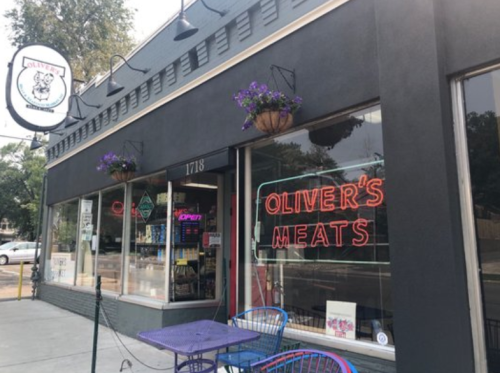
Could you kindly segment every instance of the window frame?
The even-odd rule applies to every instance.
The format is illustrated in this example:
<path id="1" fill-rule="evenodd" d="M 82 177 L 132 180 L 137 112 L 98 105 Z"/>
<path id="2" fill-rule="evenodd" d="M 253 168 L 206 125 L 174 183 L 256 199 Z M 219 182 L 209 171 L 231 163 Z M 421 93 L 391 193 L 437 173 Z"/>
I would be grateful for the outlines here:
<path id="1" fill-rule="evenodd" d="M 459 188 L 460 206 L 467 281 L 474 358 L 475 372 L 482 373 L 488 373 L 486 350 L 481 284 L 479 269 L 478 249 L 476 239 L 476 233 L 470 174 L 466 125 L 464 81 L 470 78 L 500 69 L 500 64 L 480 69 L 455 77 L 450 83 L 454 127 L 456 154 Z"/>

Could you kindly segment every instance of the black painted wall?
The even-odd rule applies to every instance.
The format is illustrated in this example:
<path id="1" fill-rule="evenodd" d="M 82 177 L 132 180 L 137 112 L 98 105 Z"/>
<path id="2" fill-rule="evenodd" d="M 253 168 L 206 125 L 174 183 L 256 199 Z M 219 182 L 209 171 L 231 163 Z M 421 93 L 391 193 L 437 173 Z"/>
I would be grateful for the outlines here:
<path id="1" fill-rule="evenodd" d="M 424 366 L 427 372 L 475 372 L 466 278 L 464 250 L 461 232 L 460 207 L 451 104 L 450 83 L 453 74 L 474 69 L 500 58 L 500 47 L 490 48 L 492 32 L 500 30 L 494 15 L 500 10 L 498 1 L 454 1 L 422 0 L 418 1 L 376 0 L 376 7 L 380 77 L 380 96 L 384 126 L 384 137 L 387 179 L 387 192 L 391 249 L 391 267 L 394 286 L 395 326 L 397 337 L 397 372 L 420 372 Z"/>
<path id="2" fill-rule="evenodd" d="M 108 176 L 98 173 L 95 168 L 101 155 L 110 150 L 120 153 L 124 140 L 144 141 L 144 155 L 138 157 L 141 168 L 140 173 L 147 174 L 210 152 L 245 142 L 262 136 L 254 128 L 242 133 L 241 129 L 244 119 L 244 113 L 232 100 L 232 95 L 240 89 L 247 88 L 251 81 L 268 82 L 271 64 L 295 69 L 297 78 L 297 92 L 307 103 L 294 119 L 299 124 L 377 98 L 378 94 L 378 75 L 375 20 L 372 1 L 352 1 L 341 8 L 263 51 L 203 85 L 147 115 L 108 138 L 49 170 L 48 205 L 100 189 L 113 183 Z M 286 90 L 286 83 L 280 83 L 280 88 Z"/>

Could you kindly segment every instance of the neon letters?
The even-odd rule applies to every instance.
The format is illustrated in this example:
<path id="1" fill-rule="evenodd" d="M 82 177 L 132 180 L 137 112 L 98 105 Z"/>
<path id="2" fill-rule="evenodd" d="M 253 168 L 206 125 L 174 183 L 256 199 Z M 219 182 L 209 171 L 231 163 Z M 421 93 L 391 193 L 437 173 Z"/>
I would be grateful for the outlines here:
<path id="1" fill-rule="evenodd" d="M 280 215 L 305 214 L 352 211 L 369 208 L 375 208 L 381 205 L 384 199 L 383 180 L 379 178 L 368 179 L 366 175 L 362 175 L 357 183 L 348 183 L 338 186 L 326 186 L 305 190 L 298 190 L 294 192 L 271 193 L 266 198 L 264 204 L 265 212 L 270 215 Z M 357 247 L 365 246 L 369 240 L 369 233 L 368 229 L 371 222 L 357 214 L 358 218 L 352 221 L 343 219 L 311 224 L 300 224 L 285 226 L 277 226 L 273 227 L 272 244 L 273 249 L 281 249 L 293 246 L 297 248 L 316 247 L 323 247 L 351 245 Z"/>
<path id="2" fill-rule="evenodd" d="M 183 213 L 179 215 L 178 220 L 181 221 L 201 221 L 203 216 L 200 214 L 193 214 Z"/>

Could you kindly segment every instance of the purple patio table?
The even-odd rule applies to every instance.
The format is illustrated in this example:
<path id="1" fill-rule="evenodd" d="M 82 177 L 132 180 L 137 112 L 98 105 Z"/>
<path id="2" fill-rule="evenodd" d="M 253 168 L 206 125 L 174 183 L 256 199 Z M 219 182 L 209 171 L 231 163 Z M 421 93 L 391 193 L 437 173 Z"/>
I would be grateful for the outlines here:
<path id="1" fill-rule="evenodd" d="M 255 340 L 260 337 L 260 333 L 244 329 L 237 328 L 218 322 L 210 320 L 200 320 L 196 321 L 138 333 L 138 338 L 143 341 L 162 349 L 166 349 L 175 353 L 175 364 L 177 372 L 185 371 L 202 373 L 216 369 L 214 361 L 206 359 L 202 359 L 202 354 L 206 352 L 213 351 Z M 188 357 L 188 361 L 178 364 L 178 355 L 183 355 Z M 210 368 L 204 369 L 208 364 Z M 186 366 L 188 370 L 184 369 Z"/>

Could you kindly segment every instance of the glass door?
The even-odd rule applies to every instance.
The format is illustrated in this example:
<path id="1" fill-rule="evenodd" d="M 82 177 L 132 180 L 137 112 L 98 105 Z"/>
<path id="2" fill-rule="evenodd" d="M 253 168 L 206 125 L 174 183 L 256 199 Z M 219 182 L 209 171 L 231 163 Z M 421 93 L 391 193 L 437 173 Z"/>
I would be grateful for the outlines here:
<path id="1" fill-rule="evenodd" d="M 170 251 L 170 302 L 205 300 L 212 300 L 217 298 L 217 285 L 219 276 L 222 247 L 222 186 L 223 176 L 215 173 L 203 173 L 173 181 L 172 186 L 172 235 Z"/>

